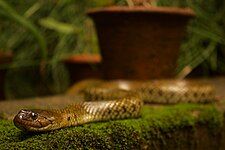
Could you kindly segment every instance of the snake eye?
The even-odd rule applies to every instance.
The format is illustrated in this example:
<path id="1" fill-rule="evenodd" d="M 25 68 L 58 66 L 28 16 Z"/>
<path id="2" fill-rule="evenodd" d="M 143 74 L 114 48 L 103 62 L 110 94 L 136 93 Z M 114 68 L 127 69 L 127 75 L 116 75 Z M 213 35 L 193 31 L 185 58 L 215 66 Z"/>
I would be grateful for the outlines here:
<path id="1" fill-rule="evenodd" d="M 38 114 L 33 112 L 31 114 L 31 118 L 34 120 L 36 120 L 38 116 Z"/>

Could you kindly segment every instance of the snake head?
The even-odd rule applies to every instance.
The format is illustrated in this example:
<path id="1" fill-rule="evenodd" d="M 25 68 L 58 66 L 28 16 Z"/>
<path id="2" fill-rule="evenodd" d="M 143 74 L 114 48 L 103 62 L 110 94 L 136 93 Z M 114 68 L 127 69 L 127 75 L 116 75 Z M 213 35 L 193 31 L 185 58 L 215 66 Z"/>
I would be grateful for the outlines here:
<path id="1" fill-rule="evenodd" d="M 51 128 L 53 123 L 55 120 L 57 116 L 53 115 L 53 112 L 48 110 L 41 110 L 37 109 L 31 110 L 25 110 L 23 109 L 18 112 L 18 113 L 14 118 L 13 123 L 14 121 L 15 126 L 22 130 L 30 132 L 35 131 L 33 132 L 41 131 L 45 131 Z"/>

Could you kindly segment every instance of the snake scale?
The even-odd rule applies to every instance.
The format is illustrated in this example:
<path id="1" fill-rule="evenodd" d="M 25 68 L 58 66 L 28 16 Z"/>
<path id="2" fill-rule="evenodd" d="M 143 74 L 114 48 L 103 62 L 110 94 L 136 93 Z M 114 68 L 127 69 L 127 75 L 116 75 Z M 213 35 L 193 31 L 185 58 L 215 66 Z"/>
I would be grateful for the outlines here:
<path id="1" fill-rule="evenodd" d="M 117 80 L 115 81 L 101 81 L 94 84 L 88 82 L 87 81 L 83 87 L 79 89 L 79 93 L 84 95 L 86 101 L 74 104 L 62 109 L 49 109 L 43 110 L 39 109 L 29 110 L 20 110 L 13 120 L 16 127 L 25 131 L 32 132 L 43 132 L 71 126 L 76 126 L 91 122 L 130 118 L 136 118 L 140 116 L 140 111 L 144 103 L 172 104 L 181 103 L 207 103 L 215 101 L 215 91 L 213 86 L 198 81 L 176 80 L 167 80 L 139 81 L 131 81 Z"/>

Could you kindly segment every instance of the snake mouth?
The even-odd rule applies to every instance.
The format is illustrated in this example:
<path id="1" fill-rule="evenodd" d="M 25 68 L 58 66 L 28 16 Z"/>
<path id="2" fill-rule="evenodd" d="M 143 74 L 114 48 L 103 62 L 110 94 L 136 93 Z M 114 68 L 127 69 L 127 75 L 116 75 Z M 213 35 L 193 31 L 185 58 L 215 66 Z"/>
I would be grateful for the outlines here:
<path id="1" fill-rule="evenodd" d="M 52 120 L 48 118 L 48 116 L 43 115 L 39 112 L 42 110 L 27 110 L 21 109 L 18 114 L 14 117 L 13 121 L 15 125 L 15 126 L 24 131 L 38 131 L 51 125 L 52 124 Z"/>

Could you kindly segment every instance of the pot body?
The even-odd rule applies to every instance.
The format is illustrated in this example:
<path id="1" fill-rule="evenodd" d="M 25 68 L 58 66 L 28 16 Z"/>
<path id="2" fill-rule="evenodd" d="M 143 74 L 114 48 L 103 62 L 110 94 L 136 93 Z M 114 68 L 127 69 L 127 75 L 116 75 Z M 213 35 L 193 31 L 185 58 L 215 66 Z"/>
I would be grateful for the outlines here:
<path id="1" fill-rule="evenodd" d="M 4 65 L 9 64 L 12 62 L 13 57 L 13 53 L 11 51 L 7 52 L 4 52 L 0 51 L 0 65 Z M 5 84 L 5 77 L 7 70 L 8 69 L 0 69 L 0 86 L 1 84 L 0 89 L 0 101 L 5 99 L 5 94 L 4 90 Z"/>
<path id="2" fill-rule="evenodd" d="M 185 33 L 185 30 L 188 20 L 194 16 L 193 12 L 189 9 L 173 8 L 163 8 L 159 7 L 151 8 L 136 7 L 138 8 L 113 7 L 109 8 L 93 10 L 89 12 L 89 16 L 93 19 L 96 27 L 101 51 L 104 76 L 107 79 L 118 79 L 122 78 L 129 79 L 138 79 L 142 80 L 156 78 L 170 78 L 175 76 L 176 63 L 178 58 L 180 44 Z"/>
<path id="3" fill-rule="evenodd" d="M 83 54 L 81 55 L 77 55 L 71 56 L 63 61 L 67 68 L 69 72 L 71 81 L 71 84 L 73 84 L 81 80 L 90 79 L 97 79 L 102 78 L 102 72 L 100 68 L 101 64 L 101 59 L 100 55 L 92 54 Z"/>

